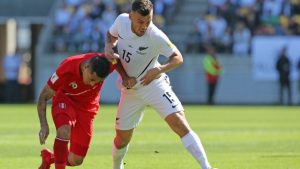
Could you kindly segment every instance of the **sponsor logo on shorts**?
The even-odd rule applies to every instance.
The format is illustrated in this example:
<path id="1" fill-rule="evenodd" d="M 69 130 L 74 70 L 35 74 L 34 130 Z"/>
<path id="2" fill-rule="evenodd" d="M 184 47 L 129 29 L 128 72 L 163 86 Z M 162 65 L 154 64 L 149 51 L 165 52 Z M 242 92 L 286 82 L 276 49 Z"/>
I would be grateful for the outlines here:
<path id="1" fill-rule="evenodd" d="M 178 104 L 174 105 L 172 105 L 172 108 L 174 108 L 178 106 Z"/>
<path id="2" fill-rule="evenodd" d="M 64 109 L 66 109 L 66 104 L 62 102 L 60 103 L 59 104 L 59 108 Z"/>

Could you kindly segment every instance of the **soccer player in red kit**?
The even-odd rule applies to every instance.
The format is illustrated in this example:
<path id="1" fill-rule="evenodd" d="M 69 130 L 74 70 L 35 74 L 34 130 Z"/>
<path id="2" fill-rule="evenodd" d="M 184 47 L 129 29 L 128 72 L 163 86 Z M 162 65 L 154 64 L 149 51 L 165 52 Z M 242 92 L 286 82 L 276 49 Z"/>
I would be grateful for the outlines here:
<path id="1" fill-rule="evenodd" d="M 68 166 L 76 166 L 82 164 L 89 148 L 93 131 L 93 123 L 95 116 L 98 113 L 100 93 L 104 79 L 118 66 L 106 60 L 104 54 L 96 53 L 88 53 L 68 57 L 62 62 L 50 78 L 40 94 L 37 107 L 40 123 L 40 129 L 39 136 L 40 144 L 44 144 L 49 134 L 49 128 L 46 116 L 46 111 L 47 101 L 52 98 L 52 116 L 56 129 L 56 136 L 53 148 L 53 154 L 49 149 L 44 149 L 41 151 L 42 163 L 39 169 L 49 169 L 51 164 L 54 163 L 56 169 L 64 169 Z M 68 144 L 70 141 L 70 147 L 68 150 Z"/>

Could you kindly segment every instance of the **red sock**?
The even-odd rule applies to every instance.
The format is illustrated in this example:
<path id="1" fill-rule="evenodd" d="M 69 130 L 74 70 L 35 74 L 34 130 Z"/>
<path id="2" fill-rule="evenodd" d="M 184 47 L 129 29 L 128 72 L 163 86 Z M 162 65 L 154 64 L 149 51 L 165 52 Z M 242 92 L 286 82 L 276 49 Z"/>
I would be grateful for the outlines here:
<path id="1" fill-rule="evenodd" d="M 68 159 L 66 165 L 69 166 L 73 166 L 69 163 Z"/>
<path id="2" fill-rule="evenodd" d="M 55 159 L 54 160 L 55 164 L 55 168 L 58 169 L 65 169 L 68 157 L 68 144 L 69 140 L 62 139 L 58 138 L 56 138 L 54 144 L 54 155 Z"/>
<path id="3" fill-rule="evenodd" d="M 54 154 L 54 153 L 51 154 L 50 163 L 53 164 L 55 159 Z"/>
<path id="4" fill-rule="evenodd" d="M 55 154 L 51 155 L 50 163 L 53 164 L 54 162 L 54 158 L 55 160 L 54 155 Z M 72 166 L 68 160 L 67 161 L 66 165 L 68 166 Z M 68 156 L 68 155 L 67 154 L 67 156 Z"/>
<path id="5" fill-rule="evenodd" d="M 66 165 L 64 164 L 55 164 L 55 169 L 65 169 L 66 167 Z"/>

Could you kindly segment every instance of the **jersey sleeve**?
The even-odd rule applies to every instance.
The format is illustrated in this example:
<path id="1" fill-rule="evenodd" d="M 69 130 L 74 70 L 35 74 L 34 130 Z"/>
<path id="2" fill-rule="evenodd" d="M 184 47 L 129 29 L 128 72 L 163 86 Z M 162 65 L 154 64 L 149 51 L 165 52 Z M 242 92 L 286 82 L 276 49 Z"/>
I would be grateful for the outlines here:
<path id="1" fill-rule="evenodd" d="M 64 62 L 66 61 L 62 62 L 56 70 L 51 76 L 48 80 L 47 83 L 50 87 L 52 89 L 56 91 L 63 85 L 66 77 L 67 72 L 66 71 L 66 62 Z"/>
<path id="2" fill-rule="evenodd" d="M 157 50 L 158 48 L 160 52 L 159 53 L 160 55 L 164 55 L 164 56 L 168 57 L 172 55 L 176 49 L 176 47 L 162 31 L 159 31 L 156 36 L 156 38 Z"/>
<path id="3" fill-rule="evenodd" d="M 118 28 L 119 28 L 122 16 L 122 14 L 118 16 L 115 20 L 111 27 L 110 26 L 109 32 L 112 36 L 117 37 L 118 37 Z"/>

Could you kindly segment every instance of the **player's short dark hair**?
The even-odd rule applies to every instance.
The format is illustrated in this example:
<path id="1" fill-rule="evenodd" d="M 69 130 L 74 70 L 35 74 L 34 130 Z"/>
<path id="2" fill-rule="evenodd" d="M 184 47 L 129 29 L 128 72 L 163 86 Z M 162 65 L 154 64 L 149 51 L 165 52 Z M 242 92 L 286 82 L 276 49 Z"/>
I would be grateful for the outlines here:
<path id="1" fill-rule="evenodd" d="M 153 5 L 151 1 L 149 0 L 134 0 L 132 4 L 132 8 L 131 10 L 135 12 L 137 12 L 143 16 L 146 16 L 150 14 L 153 9 Z"/>
<path id="2" fill-rule="evenodd" d="M 110 68 L 110 63 L 105 57 L 95 56 L 96 57 L 92 57 L 89 62 L 89 66 L 92 74 L 94 72 L 96 73 L 98 77 L 102 78 L 106 78 L 108 76 Z"/>

